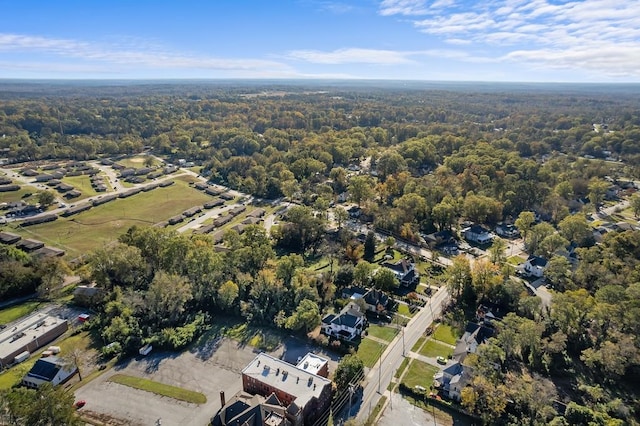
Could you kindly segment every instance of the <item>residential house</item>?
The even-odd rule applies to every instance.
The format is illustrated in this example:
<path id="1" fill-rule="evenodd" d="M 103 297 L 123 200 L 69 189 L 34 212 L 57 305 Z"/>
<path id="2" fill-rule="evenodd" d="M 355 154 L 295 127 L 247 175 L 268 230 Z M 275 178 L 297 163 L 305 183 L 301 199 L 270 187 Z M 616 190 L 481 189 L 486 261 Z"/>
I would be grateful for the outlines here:
<path id="1" fill-rule="evenodd" d="M 466 325 L 464 334 L 458 341 L 454 350 L 453 357 L 457 362 L 463 362 L 467 355 L 471 353 L 476 353 L 478 346 L 486 342 L 491 337 L 494 335 L 494 329 L 481 324 L 471 323 L 471 322 Z"/>
<path id="2" fill-rule="evenodd" d="M 326 335 L 339 338 L 345 340 L 351 341 L 359 337 L 362 333 L 366 326 L 366 319 L 364 314 L 356 303 L 350 302 L 337 314 L 331 314 L 327 315 L 322 319 L 321 330 Z"/>
<path id="3" fill-rule="evenodd" d="M 84 285 L 80 285 L 76 287 L 73 293 L 74 303 L 80 306 L 90 307 L 95 305 L 98 301 L 102 300 L 104 293 L 102 288 L 95 286 L 95 283 L 91 283 L 93 284 L 89 286 Z"/>
<path id="4" fill-rule="evenodd" d="M 274 392 L 266 398 L 260 395 L 252 395 L 246 392 L 242 391 L 235 394 L 227 403 L 223 390 L 220 395 L 221 401 L 221 408 L 211 420 L 210 426 L 295 426 L 287 417 L 287 410 L 278 399 Z"/>
<path id="5" fill-rule="evenodd" d="M 450 230 L 443 230 L 431 234 L 423 235 L 423 237 L 427 245 L 431 248 L 439 250 L 445 253 L 451 255 L 458 255 L 458 243 L 453 232 Z"/>
<path id="6" fill-rule="evenodd" d="M 415 264 L 406 259 L 402 259 L 394 263 L 388 262 L 383 262 L 381 265 L 393 271 L 402 286 L 408 287 L 412 285 L 418 285 L 420 277 L 418 272 L 415 268 Z"/>
<path id="7" fill-rule="evenodd" d="M 309 371 L 299 364 L 293 365 L 264 353 L 261 353 L 242 370 L 243 391 L 268 397 L 273 393 L 286 409 L 286 417 L 293 425 L 311 425 L 323 413 L 330 408 L 332 393 L 332 384 L 331 380 Z"/>
<path id="8" fill-rule="evenodd" d="M 496 234 L 502 237 L 507 238 L 515 238 L 519 236 L 519 232 L 518 230 L 514 225 L 510 224 L 500 224 L 496 226 L 495 230 Z"/>
<path id="9" fill-rule="evenodd" d="M 491 242 L 492 236 L 490 232 L 486 229 L 479 225 L 472 225 L 462 230 L 464 238 L 469 242 L 480 244 L 487 244 Z"/>
<path id="10" fill-rule="evenodd" d="M 54 386 L 61 384 L 69 380 L 72 376 L 78 372 L 78 369 L 75 365 L 71 366 L 59 358 L 54 356 L 51 356 L 39 359 L 27 374 L 22 380 L 22 384 L 27 387 L 33 388 L 37 388 L 44 383 L 50 383 Z"/>
<path id="11" fill-rule="evenodd" d="M 362 299 L 365 303 L 367 311 L 378 314 L 384 314 L 389 307 L 391 300 L 387 294 L 380 290 L 375 288 L 368 289 L 359 287 L 349 287 L 344 289 L 342 294 L 343 298 L 348 298 L 355 301 L 355 300 Z"/>
<path id="12" fill-rule="evenodd" d="M 444 396 L 454 400 L 459 401 L 461 397 L 461 391 L 469 382 L 471 378 L 469 372 L 470 368 L 458 362 L 454 362 L 440 370 L 439 372 L 434 375 L 434 387 L 438 389 Z"/>
<path id="13" fill-rule="evenodd" d="M 525 276 L 530 277 L 534 277 L 539 278 L 543 277 L 544 270 L 545 270 L 548 262 L 545 258 L 538 256 L 530 255 L 527 260 L 527 261 L 519 265 L 518 266 L 518 270 L 522 272 Z"/>

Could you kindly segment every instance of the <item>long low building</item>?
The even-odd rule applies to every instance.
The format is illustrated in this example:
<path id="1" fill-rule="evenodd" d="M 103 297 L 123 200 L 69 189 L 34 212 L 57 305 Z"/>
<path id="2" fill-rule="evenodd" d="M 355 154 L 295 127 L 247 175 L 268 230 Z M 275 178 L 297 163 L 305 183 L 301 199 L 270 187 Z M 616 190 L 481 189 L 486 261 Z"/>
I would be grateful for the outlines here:
<path id="1" fill-rule="evenodd" d="M 68 321 L 43 313 L 36 313 L 25 318 L 20 322 L 5 328 L 0 333 L 0 368 L 13 364 L 17 355 L 26 352 L 32 353 L 41 347 L 49 343 L 64 333 L 68 328 Z"/>

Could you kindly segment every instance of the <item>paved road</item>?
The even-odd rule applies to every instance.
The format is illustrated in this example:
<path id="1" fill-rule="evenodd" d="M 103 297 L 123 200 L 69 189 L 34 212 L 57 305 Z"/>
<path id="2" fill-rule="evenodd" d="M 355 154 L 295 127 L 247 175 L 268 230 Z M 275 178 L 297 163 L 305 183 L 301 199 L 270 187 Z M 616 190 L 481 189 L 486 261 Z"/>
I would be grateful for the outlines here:
<path id="1" fill-rule="evenodd" d="M 398 334 L 385 350 L 377 364 L 368 371 L 365 381 L 361 407 L 356 417 L 356 422 L 364 422 L 368 417 L 372 408 L 377 404 L 381 396 L 386 390 L 403 359 L 404 354 L 408 352 L 441 312 L 443 303 L 448 302 L 449 296 L 446 287 L 441 287 L 432 297 L 429 303 L 418 312 L 406 326 L 403 333 Z"/>

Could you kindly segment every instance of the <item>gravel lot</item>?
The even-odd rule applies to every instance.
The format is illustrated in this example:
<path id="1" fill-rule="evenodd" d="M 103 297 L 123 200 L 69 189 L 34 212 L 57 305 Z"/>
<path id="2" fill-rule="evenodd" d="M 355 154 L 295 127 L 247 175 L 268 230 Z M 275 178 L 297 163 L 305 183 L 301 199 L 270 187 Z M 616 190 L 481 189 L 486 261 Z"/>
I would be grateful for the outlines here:
<path id="1" fill-rule="evenodd" d="M 240 371 L 260 352 L 249 346 L 240 346 L 236 341 L 225 339 L 217 339 L 211 341 L 194 351 L 177 354 L 171 353 L 153 352 L 148 356 L 130 360 L 115 367 L 76 391 L 76 400 L 83 399 L 88 402 L 82 410 L 86 415 L 109 425 L 156 425 L 159 418 L 163 426 L 174 425 L 207 425 L 212 417 L 220 408 L 220 391 L 224 389 L 227 399 L 242 389 Z M 141 377 L 167 384 L 203 393 L 207 398 L 207 403 L 200 405 L 188 403 L 142 391 L 108 381 L 109 377 L 117 373 Z M 272 355 L 293 362 L 313 348 L 304 342 L 297 339 L 287 339 Z M 337 364 L 335 356 L 330 362 L 330 372 L 334 371 Z"/>

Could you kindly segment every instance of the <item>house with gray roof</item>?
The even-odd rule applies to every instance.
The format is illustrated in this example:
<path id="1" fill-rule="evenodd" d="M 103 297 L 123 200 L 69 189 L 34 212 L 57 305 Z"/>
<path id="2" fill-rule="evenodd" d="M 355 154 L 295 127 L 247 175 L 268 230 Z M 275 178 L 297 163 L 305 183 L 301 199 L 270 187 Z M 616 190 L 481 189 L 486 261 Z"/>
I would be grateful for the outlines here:
<path id="1" fill-rule="evenodd" d="M 454 400 L 459 401 L 461 397 L 461 390 L 469 383 L 471 378 L 470 373 L 470 368 L 458 362 L 454 362 L 440 370 L 439 372 L 434 375 L 434 387 L 438 389 L 444 396 Z"/>
<path id="2" fill-rule="evenodd" d="M 321 326 L 321 331 L 328 336 L 334 337 L 348 341 L 352 341 L 360 337 L 366 326 L 366 319 L 365 314 L 361 311 L 359 306 L 355 302 L 350 302 L 337 314 L 328 314 L 322 319 Z"/>

